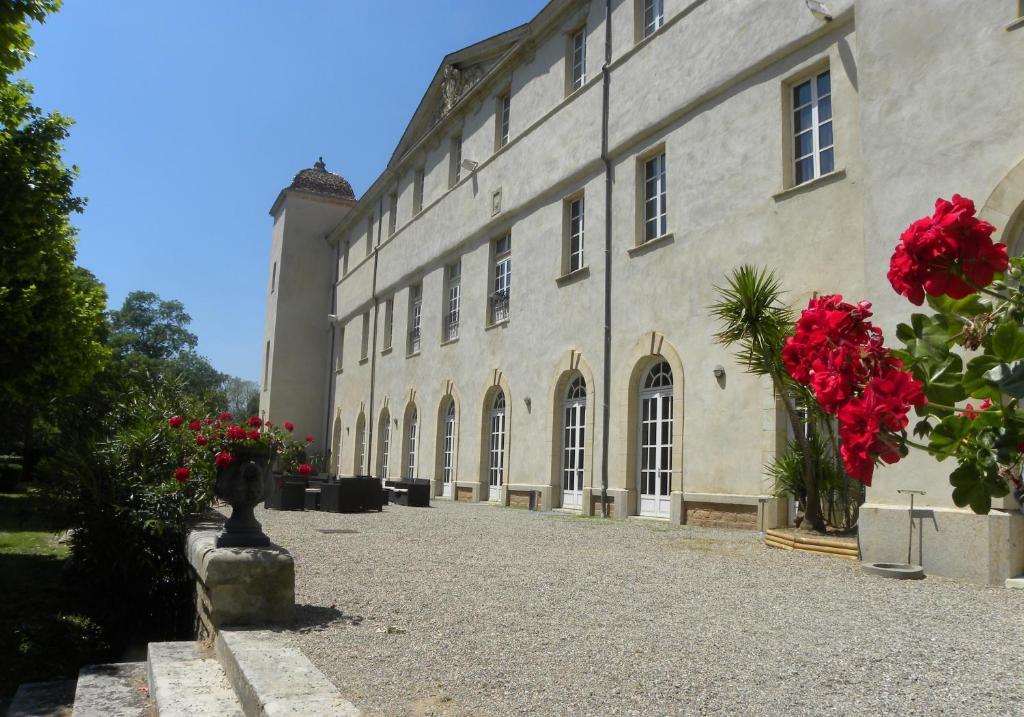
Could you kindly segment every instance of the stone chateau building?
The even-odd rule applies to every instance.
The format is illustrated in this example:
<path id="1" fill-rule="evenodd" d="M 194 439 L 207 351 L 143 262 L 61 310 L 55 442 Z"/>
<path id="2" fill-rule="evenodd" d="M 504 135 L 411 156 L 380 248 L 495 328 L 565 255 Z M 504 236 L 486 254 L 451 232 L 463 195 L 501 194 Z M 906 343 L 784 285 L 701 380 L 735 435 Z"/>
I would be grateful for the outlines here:
<path id="1" fill-rule="evenodd" d="M 816 291 L 872 301 L 888 336 L 912 308 L 886 282 L 887 262 L 902 230 L 942 196 L 968 195 L 1016 252 L 1024 227 L 1024 11 L 1020 0 L 825 0 L 552 0 L 528 23 L 445 56 L 384 170 L 362 197 L 321 162 L 300 172 L 274 203 L 261 411 L 315 435 L 333 473 L 429 478 L 438 498 L 600 512 L 603 500 L 614 518 L 640 515 L 698 525 L 773 527 L 789 520 L 787 502 L 774 499 L 764 469 L 786 440 L 786 423 L 767 382 L 746 374 L 712 338 L 717 328 L 707 309 L 727 271 L 744 262 L 778 269 L 797 308 Z M 986 517 L 954 508 L 945 465 L 917 455 L 878 472 L 861 513 L 861 544 L 865 560 L 906 560 L 908 524 L 906 489 L 923 490 L 914 519 L 914 555 L 929 572 L 994 583 L 1024 572 L 1024 521 L 1011 497 Z"/>

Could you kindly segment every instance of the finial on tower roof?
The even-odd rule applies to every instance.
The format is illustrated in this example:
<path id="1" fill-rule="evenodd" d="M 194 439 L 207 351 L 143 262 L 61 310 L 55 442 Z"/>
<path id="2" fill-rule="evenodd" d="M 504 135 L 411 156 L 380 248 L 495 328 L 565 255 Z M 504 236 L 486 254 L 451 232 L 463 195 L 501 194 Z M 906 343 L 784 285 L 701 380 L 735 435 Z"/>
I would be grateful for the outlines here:
<path id="1" fill-rule="evenodd" d="M 314 165 L 314 168 L 321 171 L 326 171 L 326 166 L 323 160 L 322 156 L 320 156 L 317 161 Z"/>

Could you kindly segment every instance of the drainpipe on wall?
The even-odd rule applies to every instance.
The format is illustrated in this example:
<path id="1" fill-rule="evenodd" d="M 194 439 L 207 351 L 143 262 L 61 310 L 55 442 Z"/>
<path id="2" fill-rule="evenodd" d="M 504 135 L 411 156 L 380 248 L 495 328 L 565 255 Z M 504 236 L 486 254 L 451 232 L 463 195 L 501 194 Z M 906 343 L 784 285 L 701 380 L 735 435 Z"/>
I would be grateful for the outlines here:
<path id="1" fill-rule="evenodd" d="M 324 453 L 325 471 L 330 464 L 332 458 L 333 446 L 330 440 L 331 432 L 331 419 L 333 407 L 333 400 L 335 383 L 334 364 L 336 329 L 335 321 L 331 321 L 330 334 L 330 356 L 327 371 L 327 380 L 328 384 L 324 442 L 325 449 Z M 337 303 L 337 286 L 339 278 L 340 240 L 335 245 L 335 258 L 332 287 L 328 314 L 336 314 L 338 310 Z M 325 240 L 329 241 L 329 234 L 325 236 Z"/>
<path id="2" fill-rule="evenodd" d="M 609 151 L 610 68 L 612 56 L 612 0 L 605 0 L 605 55 L 602 67 L 602 139 L 601 155 L 605 170 L 605 224 L 604 269 L 604 309 L 602 379 L 602 435 L 601 470 L 601 509 L 603 517 L 608 518 L 608 486 L 610 418 L 611 360 L 611 303 L 612 281 L 612 168 Z"/>
<path id="3" fill-rule="evenodd" d="M 370 390 L 367 423 L 367 448 L 365 457 L 366 463 L 366 475 L 371 475 L 372 456 L 374 455 L 373 430 L 375 420 L 374 411 L 376 344 L 379 304 L 376 290 L 378 267 L 379 248 L 382 230 L 383 204 L 383 195 L 378 199 L 378 214 L 377 235 L 373 251 L 373 268 L 371 292 L 373 304 L 373 316 L 370 349 Z"/>

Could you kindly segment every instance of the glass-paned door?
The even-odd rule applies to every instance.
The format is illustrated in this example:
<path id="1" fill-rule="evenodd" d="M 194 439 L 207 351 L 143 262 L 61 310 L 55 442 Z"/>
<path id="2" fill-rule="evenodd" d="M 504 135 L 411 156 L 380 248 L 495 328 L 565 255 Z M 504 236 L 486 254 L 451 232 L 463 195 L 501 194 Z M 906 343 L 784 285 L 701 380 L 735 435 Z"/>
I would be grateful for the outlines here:
<path id="1" fill-rule="evenodd" d="M 453 492 L 454 466 L 455 413 L 454 401 L 449 400 L 444 421 L 443 448 L 442 475 L 442 497 L 451 497 Z"/>
<path id="2" fill-rule="evenodd" d="M 504 393 L 500 390 L 495 398 L 490 416 L 489 469 L 488 501 L 499 501 L 504 478 L 504 460 L 506 417 L 506 409 Z"/>
<path id="3" fill-rule="evenodd" d="M 562 507 L 577 509 L 582 508 L 582 496 L 585 452 L 586 386 L 582 377 L 578 376 L 570 385 L 564 401 L 563 411 L 562 488 Z"/>
<path id="4" fill-rule="evenodd" d="M 380 448 L 381 452 L 379 464 L 380 468 L 380 478 L 382 483 L 389 480 L 389 458 L 390 446 L 391 428 L 389 416 L 385 414 L 382 422 L 381 439 L 381 444 Z"/>
<path id="5" fill-rule="evenodd" d="M 418 415 L 415 409 L 413 409 L 408 426 L 408 437 L 407 441 L 408 451 L 406 471 L 406 477 L 412 479 L 416 479 L 416 455 L 417 443 Z"/>
<path id="6" fill-rule="evenodd" d="M 639 515 L 665 517 L 669 516 L 672 468 L 673 386 L 671 369 L 666 362 L 660 362 L 647 374 L 639 395 L 639 438 L 638 442 L 639 480 Z"/>

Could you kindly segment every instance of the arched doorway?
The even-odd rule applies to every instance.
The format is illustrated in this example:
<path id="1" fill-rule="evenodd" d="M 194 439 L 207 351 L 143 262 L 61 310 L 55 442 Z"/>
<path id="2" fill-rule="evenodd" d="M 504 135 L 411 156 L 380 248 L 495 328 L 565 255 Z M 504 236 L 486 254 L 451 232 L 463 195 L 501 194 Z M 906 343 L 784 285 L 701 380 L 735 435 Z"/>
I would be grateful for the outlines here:
<path id="1" fill-rule="evenodd" d="M 564 397 L 562 409 L 562 497 L 561 504 L 563 508 L 578 509 L 582 508 L 582 498 L 584 478 L 586 410 L 587 396 L 586 383 L 582 375 L 577 375 L 570 383 Z"/>
<path id="2" fill-rule="evenodd" d="M 379 435 L 380 439 L 377 466 L 377 470 L 378 476 L 382 482 L 390 480 L 390 467 L 389 463 L 391 442 L 391 425 L 389 412 L 386 408 L 382 410 L 379 428 Z"/>
<path id="3" fill-rule="evenodd" d="M 455 399 L 449 396 L 445 400 L 445 407 L 443 412 L 441 442 L 441 476 L 442 488 L 441 493 L 442 497 L 450 498 L 453 494 L 453 487 L 455 479 L 455 465 L 456 419 Z"/>
<path id="4" fill-rule="evenodd" d="M 417 475 L 418 418 L 418 412 L 416 406 L 410 403 L 406 411 L 405 423 L 404 456 L 403 477 L 409 479 L 415 479 Z"/>
<path id="5" fill-rule="evenodd" d="M 499 388 L 496 392 L 491 407 L 489 419 L 488 468 L 488 482 L 487 501 L 498 501 L 501 497 L 501 490 L 505 477 L 506 410 L 505 393 Z"/>
<path id="6" fill-rule="evenodd" d="M 668 517 L 670 513 L 670 500 L 673 466 L 673 379 L 671 367 L 666 361 L 659 361 L 647 372 L 641 383 L 638 398 L 639 409 L 638 414 L 638 513 L 643 516 Z"/>
<path id="7" fill-rule="evenodd" d="M 366 442 L 367 436 L 365 414 L 361 411 L 357 419 L 356 426 L 356 434 L 355 438 L 353 472 L 357 476 L 366 475 L 368 472 L 366 461 Z"/>

